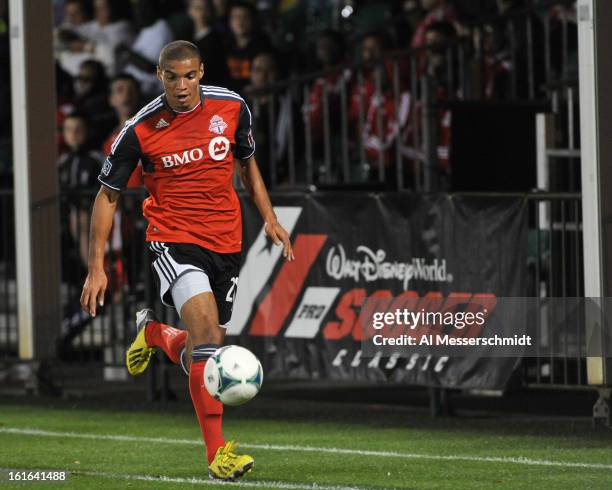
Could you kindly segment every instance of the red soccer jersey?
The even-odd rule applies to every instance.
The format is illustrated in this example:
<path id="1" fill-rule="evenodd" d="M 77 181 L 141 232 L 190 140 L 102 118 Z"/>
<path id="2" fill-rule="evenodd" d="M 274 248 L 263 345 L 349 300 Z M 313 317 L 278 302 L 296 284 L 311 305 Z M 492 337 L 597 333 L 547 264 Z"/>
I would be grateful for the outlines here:
<path id="1" fill-rule="evenodd" d="M 251 132 L 251 114 L 244 100 L 236 93 L 220 87 L 200 86 L 201 103 L 189 112 L 177 112 L 171 109 L 163 95 L 156 98 L 126 123 L 114 142 L 99 177 L 101 184 L 118 191 L 125 189 L 129 177 L 140 159 L 143 167 L 144 183 L 151 196 L 143 202 L 143 214 L 148 220 L 147 241 L 192 243 L 219 253 L 233 253 L 241 251 L 242 231 L 240 204 L 233 187 L 234 157 L 245 160 L 254 154 L 255 146 Z"/>

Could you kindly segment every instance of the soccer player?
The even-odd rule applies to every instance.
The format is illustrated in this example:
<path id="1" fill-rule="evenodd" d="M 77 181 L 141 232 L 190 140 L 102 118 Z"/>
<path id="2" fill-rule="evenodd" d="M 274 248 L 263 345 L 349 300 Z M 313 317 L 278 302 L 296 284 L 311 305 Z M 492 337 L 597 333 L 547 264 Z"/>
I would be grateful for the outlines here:
<path id="1" fill-rule="evenodd" d="M 199 85 L 204 69 L 197 47 L 187 41 L 175 41 L 165 46 L 160 54 L 157 74 L 164 87 L 164 93 L 142 108 L 124 127 L 115 140 L 99 176 L 102 185 L 94 203 L 87 276 L 81 298 L 81 306 L 95 317 L 97 304 L 102 306 L 107 283 L 103 267 L 104 249 L 119 196 L 138 161 L 142 161 L 145 185 L 151 195 L 143 204 L 143 214 L 148 219 L 147 240 L 155 256 L 152 265 L 163 304 L 175 307 L 187 328 L 185 332 L 156 321 L 151 310 L 142 310 L 137 315 L 137 336 L 127 353 L 128 370 L 132 374 L 143 373 L 156 346 L 161 348 L 175 364 L 181 363 L 188 372 L 190 393 L 205 443 L 210 478 L 233 481 L 252 469 L 254 461 L 251 456 L 235 454 L 233 442 L 225 443 L 222 433 L 222 404 L 209 395 L 203 384 L 203 370 L 206 361 L 222 343 L 230 317 L 238 280 L 242 239 L 240 205 L 232 184 L 234 163 L 244 186 L 252 197 L 265 223 L 265 230 L 274 243 L 283 246 L 283 256 L 289 261 L 294 257 L 288 234 L 278 222 L 254 158 L 255 144 L 251 132 L 251 114 L 243 99 L 235 93 L 223 88 Z"/>

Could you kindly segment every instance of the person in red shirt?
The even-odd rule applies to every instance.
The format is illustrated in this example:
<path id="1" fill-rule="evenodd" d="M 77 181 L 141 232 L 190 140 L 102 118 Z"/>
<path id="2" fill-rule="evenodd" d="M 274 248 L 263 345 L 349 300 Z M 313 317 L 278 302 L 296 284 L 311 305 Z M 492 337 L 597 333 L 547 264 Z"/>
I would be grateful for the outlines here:
<path id="1" fill-rule="evenodd" d="M 115 140 L 98 178 L 102 185 L 93 206 L 87 277 L 81 295 L 81 306 L 95 317 L 97 305 L 103 305 L 107 281 L 103 266 L 104 251 L 118 199 L 138 161 L 142 162 L 145 185 L 150 195 L 143 203 L 143 214 L 148 219 L 147 240 L 155 256 L 152 266 L 164 304 L 175 307 L 187 328 L 186 332 L 158 322 L 149 308 L 137 313 L 137 335 L 126 355 L 127 370 L 134 375 L 144 372 L 156 347 L 162 348 L 171 360 L 188 371 L 190 393 L 205 443 L 209 474 L 213 479 L 232 480 L 239 478 L 252 469 L 254 462 L 250 456 L 234 454 L 232 441 L 225 443 L 221 428 L 223 406 L 207 392 L 202 382 L 204 366 L 207 360 L 222 344 L 231 315 L 238 279 L 242 244 L 242 229 L 240 205 L 232 183 L 235 162 L 243 184 L 253 199 L 265 223 L 266 232 L 273 242 L 284 247 L 283 256 L 289 261 L 295 259 L 288 234 L 278 222 L 254 157 L 255 143 L 252 136 L 250 110 L 240 95 L 223 88 L 198 85 L 205 71 L 197 47 L 186 41 L 175 41 L 165 46 L 160 55 L 157 75 L 164 87 L 164 93 L 145 106 L 127 122 Z"/>
<path id="2" fill-rule="evenodd" d="M 426 34 L 429 26 L 434 23 L 440 21 L 455 22 L 457 18 L 453 5 L 446 0 L 422 0 L 421 4 L 426 13 L 422 19 L 417 25 L 411 39 L 410 46 L 412 48 L 417 48 L 426 45 Z"/>
<path id="3" fill-rule="evenodd" d="M 348 107 L 349 124 L 353 134 L 362 140 L 368 165 L 364 170 L 364 178 L 377 179 L 380 162 L 390 173 L 395 161 L 394 146 L 400 133 L 407 120 L 411 104 L 409 92 L 400 83 L 397 101 L 394 92 L 394 60 L 384 57 L 390 48 L 390 41 L 385 31 L 376 30 L 365 33 L 360 46 L 360 58 L 363 63 L 361 82 L 358 76 L 354 76 Z M 398 60 L 398 73 L 400 81 L 404 79 L 405 65 Z M 380 87 L 376 82 L 377 71 L 380 78 Z"/>
<path id="4" fill-rule="evenodd" d="M 309 126 L 312 140 L 312 150 L 316 159 L 320 161 L 323 157 L 325 133 L 325 103 L 328 104 L 327 115 L 329 119 L 328 124 L 330 128 L 341 128 L 341 113 L 347 109 L 342 106 L 342 89 L 348 92 L 351 73 L 349 69 L 344 70 L 340 68 L 345 59 L 345 42 L 341 33 L 333 30 L 324 30 L 317 38 L 315 48 L 316 57 L 319 67 L 326 72 L 315 79 L 310 87 L 309 98 L 305 100 L 303 109 L 306 122 Z M 341 154 L 342 141 L 337 140 L 341 135 L 341 131 L 332 131 L 328 136 L 331 140 L 332 149 L 332 157 Z"/>

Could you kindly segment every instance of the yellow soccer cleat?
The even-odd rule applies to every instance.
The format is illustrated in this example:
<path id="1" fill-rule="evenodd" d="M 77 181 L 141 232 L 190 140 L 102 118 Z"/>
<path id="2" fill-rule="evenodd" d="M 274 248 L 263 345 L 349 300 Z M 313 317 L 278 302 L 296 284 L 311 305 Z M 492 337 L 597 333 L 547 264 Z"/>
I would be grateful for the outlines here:
<path id="1" fill-rule="evenodd" d="M 233 451 L 239 447 L 231 440 L 217 450 L 215 457 L 209 467 L 209 477 L 216 480 L 235 481 L 251 471 L 254 465 L 254 459 L 250 456 L 237 454 Z"/>
<path id="2" fill-rule="evenodd" d="M 126 365 L 129 373 L 134 376 L 142 374 L 148 366 L 151 357 L 155 352 L 156 349 L 148 346 L 145 340 L 145 326 L 151 321 L 155 320 L 154 312 L 150 309 L 144 309 L 136 312 L 136 325 L 137 333 L 136 337 L 126 352 Z"/>

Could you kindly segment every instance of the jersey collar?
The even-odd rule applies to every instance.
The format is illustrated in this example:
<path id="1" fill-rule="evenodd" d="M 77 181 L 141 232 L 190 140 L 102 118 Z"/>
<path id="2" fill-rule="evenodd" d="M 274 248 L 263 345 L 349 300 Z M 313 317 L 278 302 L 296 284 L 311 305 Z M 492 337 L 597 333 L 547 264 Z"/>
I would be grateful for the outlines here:
<path id="1" fill-rule="evenodd" d="M 189 111 L 177 111 L 172 108 L 167 101 L 167 98 L 165 92 L 162 96 L 162 101 L 164 108 L 170 112 L 174 115 L 175 115 L 192 112 L 193 111 L 198 107 L 202 107 L 204 103 L 204 96 L 203 92 L 200 87 L 199 91 L 200 99 L 200 103 L 194 107 L 194 108 Z"/>

